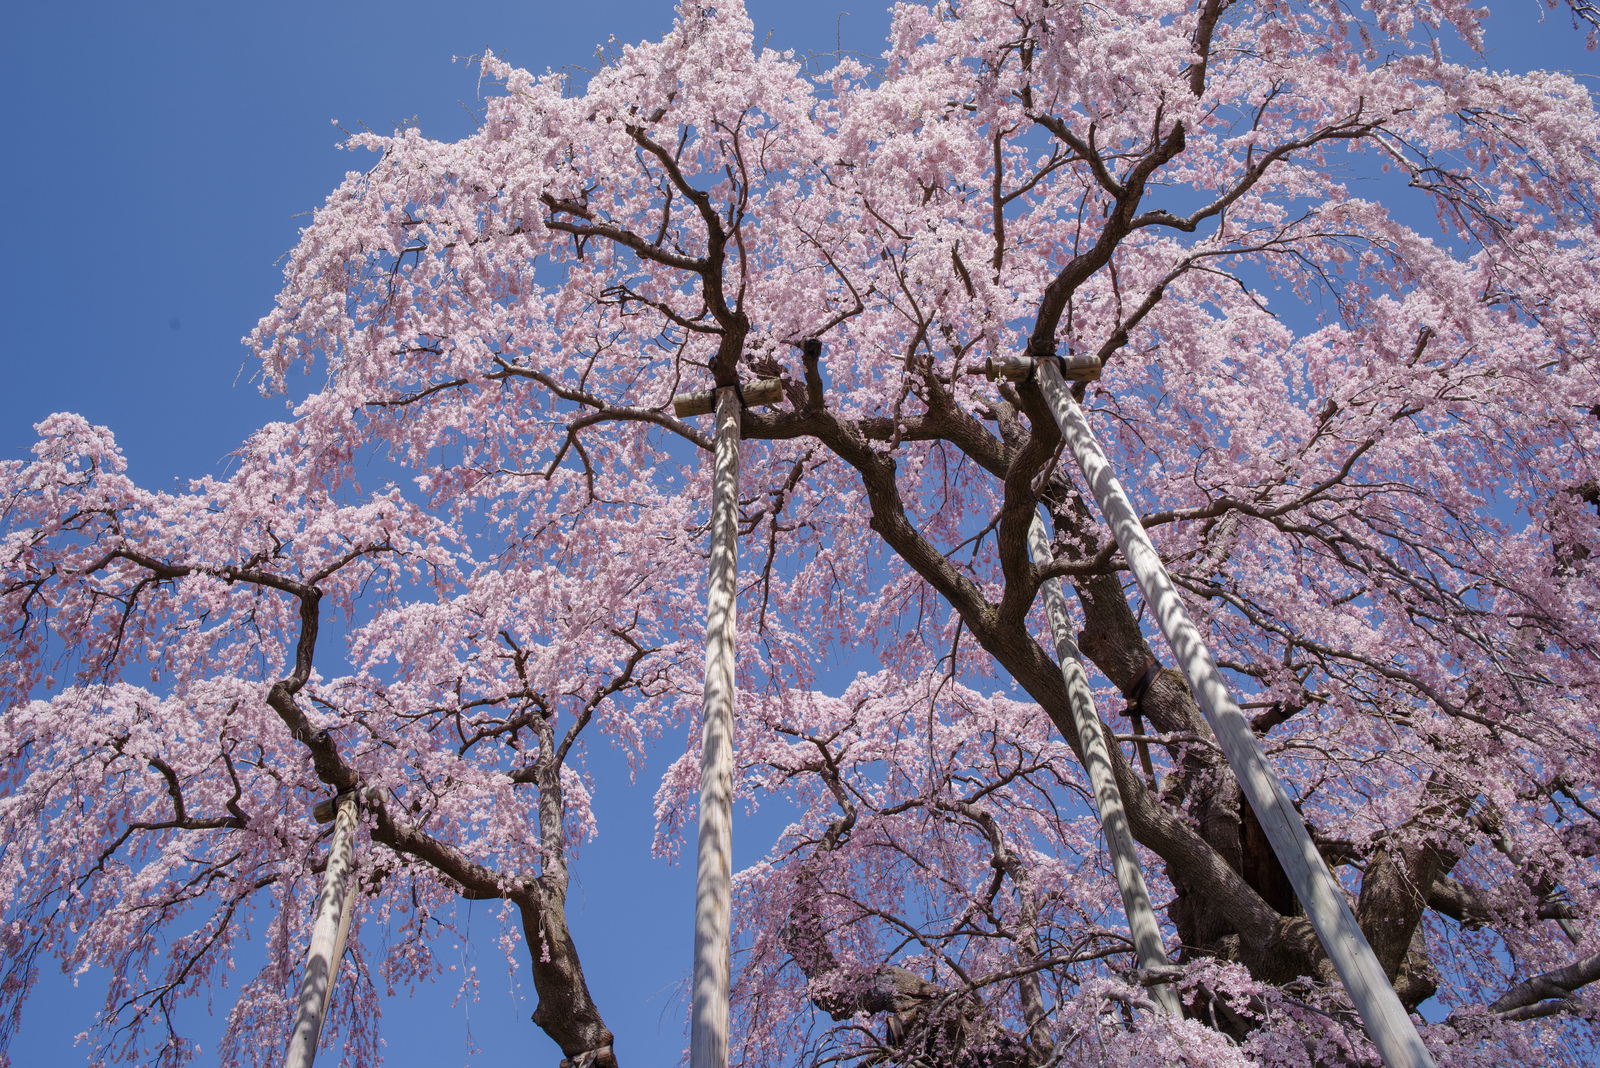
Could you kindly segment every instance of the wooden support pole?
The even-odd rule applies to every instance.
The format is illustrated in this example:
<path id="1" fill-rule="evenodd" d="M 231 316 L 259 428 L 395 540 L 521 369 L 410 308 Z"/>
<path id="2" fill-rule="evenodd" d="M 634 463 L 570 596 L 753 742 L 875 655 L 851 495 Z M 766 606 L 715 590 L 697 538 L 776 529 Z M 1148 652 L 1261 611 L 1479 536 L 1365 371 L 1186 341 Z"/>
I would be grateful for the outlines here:
<path id="1" fill-rule="evenodd" d="M 353 857 L 353 842 L 356 819 L 356 794 L 347 792 L 334 800 L 334 828 L 295 1017 L 290 1036 L 285 1068 L 311 1068 L 325 1017 L 330 993 L 344 947 L 354 903 L 347 891 Z"/>
<path id="2" fill-rule="evenodd" d="M 1341 888 L 1328 869 L 1198 631 L 1190 619 L 1172 581 L 1087 422 L 1054 364 L 1042 359 L 1034 366 L 1038 381 L 1083 475 L 1182 671 L 1313 926 L 1388 1068 L 1433 1068 L 1434 1063 L 1354 917 Z"/>
<path id="3" fill-rule="evenodd" d="M 1059 579 L 1048 579 L 1042 586 L 1043 601 L 1083 755 L 1141 971 L 1170 967 L 1136 853 L 1119 790 L 1115 782 L 1107 744 L 1073 632 L 1072 623 Z M 1054 559 L 1044 525 L 1035 514 L 1028 534 L 1032 559 L 1042 566 Z M 1175 1018 L 1182 1018 L 1180 1002 L 1169 984 L 1156 984 L 1148 987 L 1152 998 L 1161 1010 Z"/>
<path id="4" fill-rule="evenodd" d="M 733 386 L 716 391 L 711 547 L 708 589 L 700 800 L 699 807 L 690 1068 L 727 1068 L 728 1048 L 731 931 L 731 799 L 733 778 L 738 490 L 741 399 Z M 753 389 L 745 387 L 746 400 Z"/>

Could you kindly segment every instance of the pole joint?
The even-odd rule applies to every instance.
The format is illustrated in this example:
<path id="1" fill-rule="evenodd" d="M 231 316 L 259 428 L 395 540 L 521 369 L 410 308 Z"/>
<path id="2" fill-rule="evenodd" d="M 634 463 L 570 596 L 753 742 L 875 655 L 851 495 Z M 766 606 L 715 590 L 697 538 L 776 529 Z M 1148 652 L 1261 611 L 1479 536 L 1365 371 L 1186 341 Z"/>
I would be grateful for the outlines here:
<path id="1" fill-rule="evenodd" d="M 1001 380 L 1013 382 L 1025 382 L 1033 378 L 1041 361 L 1047 360 L 1055 364 L 1063 379 L 1070 382 L 1089 382 L 1099 380 L 1103 364 L 1093 356 L 1069 358 L 1058 354 L 1051 354 L 1046 356 L 1009 356 L 998 359 L 987 357 L 982 364 L 968 369 L 966 374 L 985 377 L 991 382 Z"/>
<path id="2" fill-rule="evenodd" d="M 353 797 L 358 808 L 363 804 L 376 805 L 381 801 L 382 791 L 375 786 L 362 791 L 353 788 L 336 792 L 332 797 L 324 798 L 315 803 L 312 809 L 312 815 L 317 823 L 324 824 L 332 822 L 336 819 L 340 802 L 347 796 Z"/>
<path id="3" fill-rule="evenodd" d="M 312 809 L 312 815 L 317 823 L 322 824 L 333 822 L 336 818 L 340 802 L 355 791 L 339 791 L 332 797 L 324 798 L 315 803 Z M 359 797 L 356 802 L 359 806 Z"/>
<path id="4" fill-rule="evenodd" d="M 710 414 L 715 410 L 717 392 L 721 388 L 733 388 L 743 407 L 761 405 L 770 406 L 779 402 L 783 395 L 782 381 L 776 378 L 756 380 L 747 384 L 736 382 L 731 386 L 683 393 L 674 396 L 672 401 L 675 415 L 681 418 Z"/>

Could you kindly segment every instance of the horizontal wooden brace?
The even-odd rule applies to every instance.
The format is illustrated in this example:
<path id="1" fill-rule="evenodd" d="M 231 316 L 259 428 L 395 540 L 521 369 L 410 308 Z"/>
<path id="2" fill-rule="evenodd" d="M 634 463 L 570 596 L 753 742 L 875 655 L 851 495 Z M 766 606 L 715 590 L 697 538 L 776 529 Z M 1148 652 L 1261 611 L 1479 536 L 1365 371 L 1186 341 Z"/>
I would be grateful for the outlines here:
<path id="1" fill-rule="evenodd" d="M 967 374 L 984 377 L 992 381 L 999 379 L 1016 382 L 1028 380 L 1034 375 L 1039 358 L 1024 356 L 1012 356 L 999 359 L 987 358 L 981 365 L 968 369 Z M 1101 375 L 1102 363 L 1092 355 L 1069 360 L 1061 357 L 1047 358 L 1058 370 L 1064 380 L 1071 382 L 1086 382 L 1098 380 Z"/>
<path id="2" fill-rule="evenodd" d="M 740 389 L 744 406 L 771 405 L 781 401 L 783 394 L 782 383 L 778 378 L 757 380 L 737 387 L 721 387 Z M 714 410 L 716 389 L 677 394 L 673 399 L 674 412 L 680 418 L 709 414 Z"/>

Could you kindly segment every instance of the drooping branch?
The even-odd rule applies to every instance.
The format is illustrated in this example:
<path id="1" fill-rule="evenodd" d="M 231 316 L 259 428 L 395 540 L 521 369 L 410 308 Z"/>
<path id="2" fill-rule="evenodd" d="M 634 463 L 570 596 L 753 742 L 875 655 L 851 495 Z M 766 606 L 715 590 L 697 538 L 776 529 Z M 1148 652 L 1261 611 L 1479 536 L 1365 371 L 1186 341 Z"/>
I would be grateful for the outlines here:
<path id="1" fill-rule="evenodd" d="M 565 918 L 566 873 L 561 840 L 564 817 L 559 776 L 560 762 L 572 740 L 570 735 L 559 749 L 554 745 L 549 718 L 542 721 L 541 754 L 533 778 L 540 790 L 539 815 L 545 845 L 546 871 L 537 877 L 499 872 L 468 857 L 456 847 L 404 820 L 382 794 L 369 790 L 364 798 L 372 839 L 399 854 L 417 859 L 447 879 L 469 900 L 507 899 L 518 906 L 523 920 L 539 1004 L 533 1018 L 571 1058 L 585 1057 L 592 1068 L 616 1068 L 611 1035 L 590 995 Z M 300 602 L 300 623 L 294 672 L 270 685 L 266 699 L 290 733 L 307 751 L 317 778 L 341 794 L 361 791 L 361 775 L 342 753 L 331 731 L 317 727 L 295 699 L 309 678 L 315 651 L 322 592 L 316 584 L 249 568 L 207 568 L 172 564 L 132 550 L 116 550 L 85 571 L 99 570 L 113 558 L 127 559 L 168 580 L 196 573 L 225 573 L 232 581 L 256 584 L 290 594 Z M 592 703 L 628 685 L 638 663 L 652 651 L 638 648 L 625 669 Z M 376 548 L 353 551 L 312 573 L 318 582 Z"/>
<path id="2" fill-rule="evenodd" d="M 1600 952 L 1580 959 L 1566 966 L 1530 978 L 1510 988 L 1489 1006 L 1489 1011 L 1509 1020 L 1531 1019 L 1571 1010 L 1586 1011 L 1586 1006 L 1572 1002 L 1571 994 L 1583 987 L 1600 980 Z"/>

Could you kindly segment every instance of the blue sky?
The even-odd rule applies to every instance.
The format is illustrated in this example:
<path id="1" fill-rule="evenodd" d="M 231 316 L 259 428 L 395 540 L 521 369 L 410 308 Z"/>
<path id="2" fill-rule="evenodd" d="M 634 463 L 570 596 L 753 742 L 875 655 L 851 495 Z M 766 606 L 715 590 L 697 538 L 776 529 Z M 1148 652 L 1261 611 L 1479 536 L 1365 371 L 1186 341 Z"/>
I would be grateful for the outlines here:
<path id="1" fill-rule="evenodd" d="M 253 427 L 284 416 L 283 400 L 260 397 L 241 338 L 268 309 L 282 281 L 277 261 L 295 242 L 303 213 L 319 205 L 346 172 L 371 161 L 336 149 L 339 135 L 329 120 L 381 130 L 414 118 L 428 136 L 454 139 L 474 128 L 464 108 L 477 94 L 476 70 L 459 58 L 492 50 L 527 68 L 593 67 L 597 44 L 661 36 L 672 24 L 672 4 L 592 0 L 582 3 L 275 3 L 7 4 L 0 40 L 0 117 L 6 149 L 0 192 L 16 209 L 4 230 L 0 277 L 5 386 L 0 392 L 0 455 L 21 458 L 34 439 L 31 426 L 50 412 L 71 410 L 114 429 L 136 479 L 152 489 L 216 471 Z M 629 783 L 618 755 L 597 752 L 599 837 L 576 860 L 569 910 L 588 978 L 628 1065 L 673 1065 L 685 1045 L 678 985 L 690 962 L 691 869 L 649 859 L 658 773 L 682 748 L 673 737 L 637 783 Z M 480 943 L 457 966 L 479 966 L 480 1000 L 454 1004 L 456 982 L 385 1002 L 383 1024 L 389 1065 L 556 1064 L 561 1054 L 530 1021 L 532 994 L 511 988 L 498 949 Z M 74 982 L 45 967 L 10 1051 L 15 1066 L 84 1064 L 89 1048 L 72 1043 L 104 1001 L 104 984 L 93 972 Z M 800 17 L 793 6 L 757 0 L 749 5 L 759 33 L 775 46 L 831 52 L 838 44 L 878 51 L 888 23 L 886 5 L 855 16 Z M 215 1040 L 233 990 L 193 1003 L 185 1030 L 207 1050 L 197 1063 L 216 1065 Z M 756 860 L 786 820 L 770 809 L 744 821 L 735 860 L 741 866 Z M 495 920 L 480 902 L 469 918 L 482 942 Z M 242 953 L 236 963 L 244 976 L 259 966 Z"/>
<path id="2" fill-rule="evenodd" d="M 301 213 L 318 206 L 347 170 L 368 162 L 337 150 L 331 118 L 380 130 L 413 118 L 430 137 L 456 138 L 473 127 L 460 102 L 476 97 L 475 70 L 453 57 L 493 50 L 528 68 L 591 66 L 598 43 L 661 35 L 673 18 L 668 2 L 387 3 L 25 3 L 10 0 L 0 34 L 0 114 L 6 163 L 0 170 L 0 199 L 13 206 L 4 223 L 0 281 L 5 386 L 0 391 L 0 455 L 19 458 L 33 439 L 31 425 L 53 411 L 70 410 L 113 428 L 139 481 L 152 488 L 211 472 L 260 422 L 283 417 L 283 401 L 259 396 L 241 338 L 267 309 L 282 280 L 276 261 L 295 241 Z M 677 750 L 672 745 L 634 786 L 618 773 L 597 794 L 602 836 L 578 858 L 570 908 L 585 968 L 627 1065 L 671 1065 L 684 1045 L 677 985 L 687 967 L 691 872 L 648 859 L 654 774 Z M 527 1019 L 533 1003 L 508 988 L 496 949 L 480 948 L 481 1001 L 452 1007 L 453 984 L 385 1003 L 387 1064 L 403 1066 L 471 1063 L 555 1064 L 560 1054 Z M 15 1065 L 82 1064 L 88 1050 L 71 1044 L 101 1003 L 103 988 L 91 972 L 77 984 L 48 972 L 26 1010 L 11 1052 Z M 758 33 L 778 49 L 879 51 L 888 20 L 883 0 L 852 10 L 748 0 Z M 1600 63 L 1561 13 L 1540 24 L 1537 0 L 1519 0 L 1495 20 L 1489 65 L 1499 70 L 1547 66 L 1595 74 Z M 782 817 L 771 811 L 748 824 L 736 863 L 753 861 Z M 194 1008 L 194 1035 L 210 1050 L 216 1033 L 202 999 Z M 213 1009 L 225 1013 L 231 992 L 219 991 Z"/>

